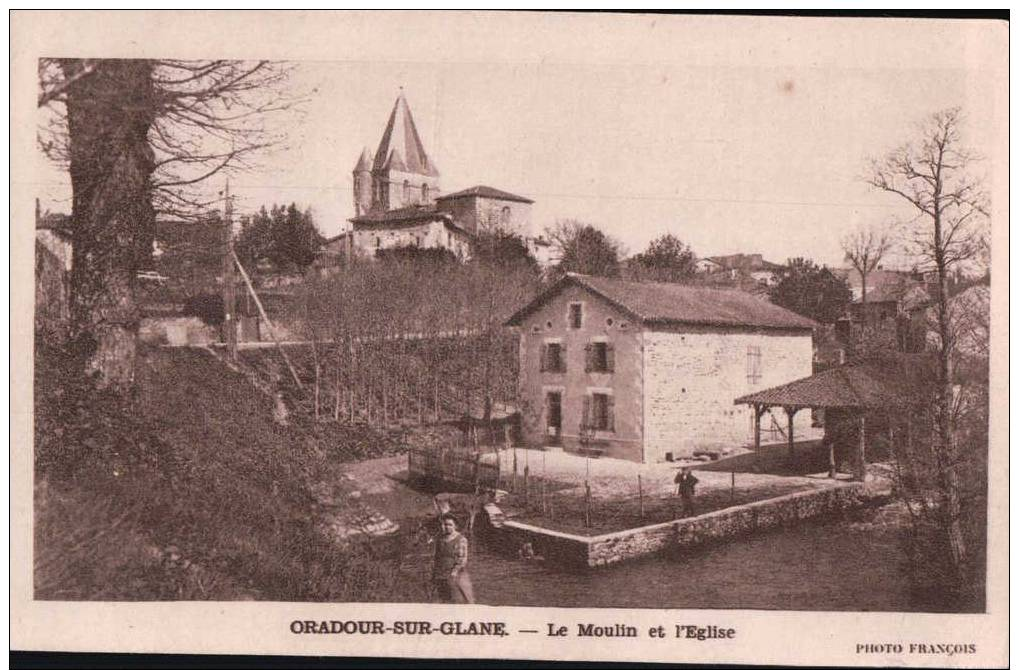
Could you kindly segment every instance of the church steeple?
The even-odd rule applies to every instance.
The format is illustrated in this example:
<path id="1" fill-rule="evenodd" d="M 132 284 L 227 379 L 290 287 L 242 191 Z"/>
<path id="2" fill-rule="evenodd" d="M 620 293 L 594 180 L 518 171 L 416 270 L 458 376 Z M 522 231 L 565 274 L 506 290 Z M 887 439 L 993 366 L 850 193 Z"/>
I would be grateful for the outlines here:
<path id="1" fill-rule="evenodd" d="M 374 155 L 365 147 L 353 171 L 355 216 L 415 205 L 431 205 L 439 194 L 439 172 L 425 150 L 402 88 L 390 114 L 380 142 Z"/>
<path id="2" fill-rule="evenodd" d="M 373 172 L 385 170 L 387 165 L 395 160 L 401 162 L 400 171 L 409 173 L 435 177 L 439 176 L 438 171 L 427 155 L 422 143 L 405 96 L 401 91 L 395 103 L 374 158 Z"/>

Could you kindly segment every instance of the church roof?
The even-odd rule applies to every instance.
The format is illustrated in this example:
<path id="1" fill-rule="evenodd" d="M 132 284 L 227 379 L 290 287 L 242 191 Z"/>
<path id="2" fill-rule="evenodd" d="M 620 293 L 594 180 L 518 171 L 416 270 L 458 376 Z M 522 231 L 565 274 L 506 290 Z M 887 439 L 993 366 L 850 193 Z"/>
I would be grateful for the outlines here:
<path id="1" fill-rule="evenodd" d="M 370 171 L 372 164 L 372 155 L 367 146 L 363 150 L 355 167 L 354 172 Z"/>
<path id="2" fill-rule="evenodd" d="M 436 200 L 446 200 L 458 198 L 475 197 L 522 202 L 525 203 L 533 203 L 534 201 L 525 197 L 483 185 L 479 185 L 467 189 L 441 196 Z"/>
<path id="3" fill-rule="evenodd" d="M 374 158 L 373 171 L 384 171 L 392 169 L 423 175 L 438 176 L 438 171 L 426 154 L 408 105 L 402 91 L 394 106 Z"/>
<path id="4" fill-rule="evenodd" d="M 430 221 L 442 221 L 448 228 L 465 235 L 469 234 L 454 222 L 452 214 L 438 208 L 434 205 L 411 205 L 406 207 L 391 210 L 371 212 L 348 220 L 357 228 L 364 229 L 373 229 L 398 228 Z"/>

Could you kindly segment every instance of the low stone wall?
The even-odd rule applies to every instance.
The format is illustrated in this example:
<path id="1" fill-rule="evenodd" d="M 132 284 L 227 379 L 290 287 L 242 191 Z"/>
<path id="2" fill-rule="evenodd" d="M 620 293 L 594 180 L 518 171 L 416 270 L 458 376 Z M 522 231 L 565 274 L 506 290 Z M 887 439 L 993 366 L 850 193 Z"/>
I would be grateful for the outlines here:
<path id="1" fill-rule="evenodd" d="M 757 531 L 832 514 L 861 505 L 862 483 L 852 483 L 822 489 L 799 492 L 770 499 L 727 508 L 699 516 L 612 533 L 588 537 L 569 534 L 508 520 L 501 530 L 505 538 L 518 543 L 531 542 L 537 552 L 552 560 L 566 564 L 579 564 L 591 567 L 607 565 L 644 556 L 677 547 L 689 547 L 735 537 Z"/>

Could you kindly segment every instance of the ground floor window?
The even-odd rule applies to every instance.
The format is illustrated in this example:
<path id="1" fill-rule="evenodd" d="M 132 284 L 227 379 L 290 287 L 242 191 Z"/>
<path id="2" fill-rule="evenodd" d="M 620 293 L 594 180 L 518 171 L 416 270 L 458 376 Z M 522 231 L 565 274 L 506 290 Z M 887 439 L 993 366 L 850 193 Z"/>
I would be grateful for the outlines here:
<path id="1" fill-rule="evenodd" d="M 614 400 L 611 394 L 595 392 L 585 397 L 584 418 L 584 425 L 591 430 L 598 431 L 614 431 Z"/>

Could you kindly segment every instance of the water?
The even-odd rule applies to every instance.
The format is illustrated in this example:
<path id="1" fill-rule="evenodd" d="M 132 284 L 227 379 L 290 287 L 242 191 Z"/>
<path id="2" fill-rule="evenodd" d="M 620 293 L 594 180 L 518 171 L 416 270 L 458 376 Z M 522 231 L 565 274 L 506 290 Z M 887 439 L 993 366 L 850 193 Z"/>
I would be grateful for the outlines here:
<path id="1" fill-rule="evenodd" d="M 652 556 L 637 561 L 586 571 L 562 571 L 541 562 L 530 562 L 502 556 L 477 541 L 470 567 L 479 602 L 495 605 L 650 608 L 720 608 L 810 610 L 902 611 L 927 608 L 912 595 L 897 532 L 886 529 L 855 530 L 848 522 L 814 524 L 783 529 L 709 547 Z"/>
<path id="2" fill-rule="evenodd" d="M 890 506 L 876 513 L 877 524 L 846 519 L 810 523 L 777 529 L 705 547 L 653 555 L 642 559 L 596 569 L 565 570 L 548 561 L 525 561 L 495 548 L 479 538 L 472 542 L 469 569 L 479 603 L 491 605 L 577 607 L 800 610 L 845 611 L 951 611 L 959 606 L 939 601 L 941 594 L 921 593 L 913 588 L 896 513 Z M 400 486 L 398 495 L 406 504 L 407 496 L 427 498 Z M 420 509 L 420 498 L 406 507 Z"/>

